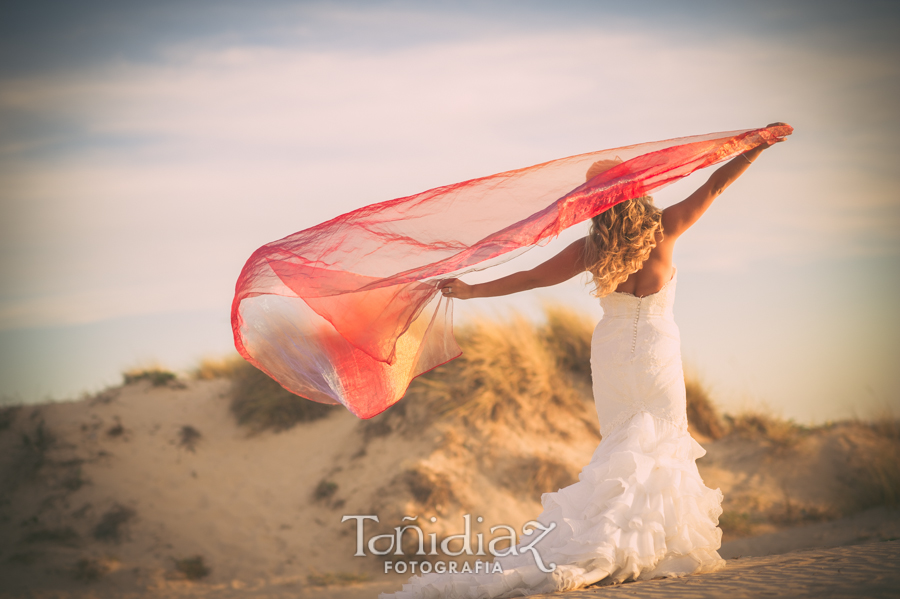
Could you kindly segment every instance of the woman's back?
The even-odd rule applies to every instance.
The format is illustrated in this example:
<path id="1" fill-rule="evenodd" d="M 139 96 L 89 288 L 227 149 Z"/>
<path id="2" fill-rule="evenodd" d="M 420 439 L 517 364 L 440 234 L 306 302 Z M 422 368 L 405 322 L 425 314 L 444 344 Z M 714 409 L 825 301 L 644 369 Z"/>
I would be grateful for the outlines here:
<path id="1" fill-rule="evenodd" d="M 642 264 L 640 270 L 629 275 L 627 279 L 616 287 L 615 292 L 628 294 L 638 297 L 646 297 L 660 291 L 674 275 L 675 269 L 672 261 L 674 242 L 674 238 L 667 238 L 664 229 L 662 233 L 657 234 L 657 244 L 651 251 L 649 257 Z M 665 226 L 666 214 L 664 209 L 663 214 L 663 227 Z"/>

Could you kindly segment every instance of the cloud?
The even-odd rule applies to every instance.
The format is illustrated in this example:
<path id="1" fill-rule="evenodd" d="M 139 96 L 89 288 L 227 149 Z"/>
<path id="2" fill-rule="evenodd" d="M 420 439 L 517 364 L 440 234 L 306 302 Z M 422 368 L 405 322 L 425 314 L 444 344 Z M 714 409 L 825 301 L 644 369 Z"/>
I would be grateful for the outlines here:
<path id="1" fill-rule="evenodd" d="M 898 127 L 892 105 L 899 67 L 888 57 L 823 52 L 791 40 L 757 46 L 750 37 L 679 42 L 648 32 L 596 29 L 571 32 L 515 33 L 384 47 L 380 50 L 298 48 L 242 44 L 212 49 L 181 44 L 165 52 L 165 61 L 107 63 L 65 73 L 18 76 L 0 84 L 0 122 L 13 122 L 0 141 L 0 203 L 2 210 L 0 328 L 84 322 L 115 316 L 223 306 L 243 261 L 259 245 L 357 207 L 456 181 L 580 152 L 655 139 L 755 126 L 780 118 L 797 126 L 796 137 L 773 152 L 732 190 L 696 236 L 698 266 L 714 246 L 716 258 L 704 267 L 725 268 L 775 254 L 805 258 L 824 252 L 897 251 L 897 177 L 881 165 L 897 158 L 885 139 Z M 664 203 L 680 196 L 661 194 Z"/>

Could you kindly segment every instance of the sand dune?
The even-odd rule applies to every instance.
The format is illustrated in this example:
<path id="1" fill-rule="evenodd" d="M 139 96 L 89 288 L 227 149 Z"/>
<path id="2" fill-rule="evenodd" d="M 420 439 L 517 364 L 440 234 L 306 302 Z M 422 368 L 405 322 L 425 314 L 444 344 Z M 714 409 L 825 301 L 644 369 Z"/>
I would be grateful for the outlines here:
<path id="1" fill-rule="evenodd" d="M 465 513 L 485 519 L 476 531 L 500 522 L 516 528 L 539 512 L 539 494 L 573 481 L 598 442 L 590 404 L 572 404 L 551 423 L 541 420 L 514 426 L 467 427 L 454 417 L 424 422 L 411 412 L 364 422 L 339 409 L 328 416 L 278 433 L 247 434 L 230 413 L 230 381 L 170 381 L 159 387 L 144 380 L 77 401 L 6 409 L 0 421 L 3 484 L 0 502 L 0 588 L 7 597 L 29 592 L 54 596 L 156 596 L 225 592 L 251 596 L 374 596 L 376 590 L 396 589 L 407 576 L 385 575 L 382 557 L 355 557 L 355 524 L 341 521 L 345 514 L 378 514 L 382 523 L 367 529 L 366 536 L 399 525 L 402 515 L 419 516 L 425 530 L 444 536 L 461 532 Z M 707 484 L 721 487 L 739 526 L 727 535 L 732 539 L 815 521 L 830 521 L 794 529 L 780 540 L 772 535 L 733 541 L 722 549 L 735 555 L 758 555 L 814 546 L 846 544 L 900 534 L 896 512 L 887 512 L 835 522 L 848 508 L 848 481 L 841 479 L 860 448 L 878 441 L 865 427 L 848 424 L 800 434 L 787 446 L 736 434 L 705 443 L 710 453 L 700 463 Z"/>

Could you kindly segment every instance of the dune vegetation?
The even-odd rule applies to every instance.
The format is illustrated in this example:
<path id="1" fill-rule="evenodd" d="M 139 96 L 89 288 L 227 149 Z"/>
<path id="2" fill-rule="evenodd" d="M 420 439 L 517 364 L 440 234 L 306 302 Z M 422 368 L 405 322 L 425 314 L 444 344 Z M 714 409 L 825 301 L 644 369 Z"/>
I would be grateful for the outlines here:
<path id="1" fill-rule="evenodd" d="M 464 446 L 478 446 L 483 467 L 496 469 L 487 475 L 497 487 L 537 500 L 541 493 L 575 482 L 580 462 L 554 457 L 553 444 L 593 447 L 599 439 L 591 394 L 590 356 L 591 320 L 563 306 L 547 305 L 542 323 L 534 323 L 515 313 L 505 320 L 475 319 L 455 331 L 463 356 L 414 380 L 403 400 L 386 412 L 359 424 L 366 439 L 396 435 L 428 436 L 437 430 L 442 440 L 433 451 L 454 456 Z M 874 506 L 897 507 L 900 497 L 900 422 L 889 414 L 870 421 L 852 420 L 809 427 L 760 411 L 723 415 L 698 377 L 689 375 L 686 384 L 689 431 L 712 451 L 711 459 L 700 459 L 701 471 L 715 478 L 734 464 L 720 464 L 723 459 L 742 464 L 745 481 L 727 493 L 722 525 L 728 539 L 787 525 L 831 519 Z M 314 403 L 291 394 L 238 358 L 219 362 L 204 362 L 196 372 L 200 378 L 228 377 L 233 380 L 232 410 L 237 420 L 255 432 L 266 430 L 281 431 L 341 409 Z M 459 500 L 451 482 L 454 476 L 419 465 L 398 478 L 410 491 L 411 500 L 424 508 Z M 817 497 L 818 491 L 804 492 L 791 473 L 799 462 L 809 465 L 808 470 L 833 479 L 825 496 Z"/>

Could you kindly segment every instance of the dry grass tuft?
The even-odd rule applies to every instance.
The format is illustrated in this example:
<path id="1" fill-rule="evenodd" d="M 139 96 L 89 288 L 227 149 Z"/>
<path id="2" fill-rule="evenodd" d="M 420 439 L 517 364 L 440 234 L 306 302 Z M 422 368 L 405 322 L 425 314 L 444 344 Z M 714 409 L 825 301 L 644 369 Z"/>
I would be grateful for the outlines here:
<path id="1" fill-rule="evenodd" d="M 114 388 L 110 388 L 98 393 L 92 397 L 88 396 L 86 397 L 89 401 L 91 406 L 104 405 L 108 405 L 117 399 L 120 394 L 120 389 Z"/>
<path id="2" fill-rule="evenodd" d="M 338 485 L 332 481 L 323 478 L 317 485 L 313 493 L 314 500 L 318 502 L 329 502 L 335 495 L 338 489 Z"/>
<path id="3" fill-rule="evenodd" d="M 197 555 L 180 559 L 174 559 L 176 572 L 188 580 L 199 580 L 209 575 L 211 571 L 209 567 L 205 564 L 204 558 L 200 555 Z"/>
<path id="4" fill-rule="evenodd" d="M 499 322 L 480 319 L 459 328 L 455 337 L 464 351 L 461 357 L 416 379 L 409 389 L 405 403 L 415 405 L 425 419 L 452 418 L 469 425 L 492 423 L 521 428 L 539 423 L 548 424 L 551 416 L 563 411 L 581 410 L 589 397 L 585 390 L 573 384 L 573 377 L 590 371 L 590 364 L 582 360 L 589 352 L 589 328 L 571 313 L 559 308 L 547 308 L 547 324 L 539 328 L 516 313 L 508 320 Z"/>
<path id="5" fill-rule="evenodd" d="M 524 456 L 511 460 L 501 477 L 501 484 L 518 495 L 525 496 L 538 501 L 542 494 L 548 492 L 555 492 L 576 482 L 578 476 L 572 472 L 568 466 L 558 461 L 537 456 Z"/>
<path id="6" fill-rule="evenodd" d="M 443 515 L 449 507 L 461 504 L 453 491 L 453 487 L 446 475 L 426 469 L 420 466 L 409 470 L 400 475 L 398 482 L 406 486 L 422 513 L 432 513 Z M 391 488 L 397 488 L 392 483 Z"/>
<path id="7" fill-rule="evenodd" d="M 123 385 L 129 385 L 144 381 L 148 381 L 155 387 L 167 386 L 171 382 L 175 381 L 177 377 L 173 372 L 157 367 L 143 369 L 134 369 L 123 373 Z"/>
<path id="8" fill-rule="evenodd" d="M 900 422 L 888 413 L 870 422 L 858 424 L 869 432 L 870 442 L 862 447 L 858 447 L 854 461 L 855 470 L 851 480 L 851 485 L 855 507 L 862 509 L 878 506 L 900 507 L 900 431 Z"/>
<path id="9" fill-rule="evenodd" d="M 263 372 L 242 360 L 242 365 L 235 368 L 230 376 L 233 381 L 231 409 L 239 424 L 247 427 L 255 434 L 269 429 L 276 432 L 289 429 L 299 423 L 314 421 L 326 417 L 341 407 L 319 403 L 297 396 L 285 389 Z"/>
<path id="10" fill-rule="evenodd" d="M 761 440 L 777 451 L 785 451 L 795 446 L 808 430 L 790 420 L 786 420 L 761 412 L 745 412 L 736 416 L 725 415 L 725 418 L 729 425 L 730 433 L 737 434 L 749 439 Z"/>
<path id="11" fill-rule="evenodd" d="M 411 402 L 401 401 L 393 406 L 388 410 L 369 419 L 364 420 L 360 420 L 359 425 L 362 431 L 363 437 L 367 442 L 374 438 L 384 437 L 392 433 L 396 428 L 400 428 L 406 425 L 421 418 L 421 414 L 412 415 L 407 413 L 410 407 L 417 408 L 419 412 L 422 412 L 423 406 L 414 406 Z"/>
<path id="12" fill-rule="evenodd" d="M 785 496 L 785 500 L 782 504 L 783 512 L 773 514 L 769 519 L 775 523 L 788 526 L 816 522 L 830 521 L 839 518 L 842 514 L 838 509 L 824 508 L 812 505 L 799 506 L 793 504 L 789 497 Z"/>
<path id="13" fill-rule="evenodd" d="M 713 440 L 721 438 L 725 435 L 726 429 L 718 412 L 709 396 L 708 390 L 697 377 L 686 377 L 687 416 L 690 430 Z"/>
<path id="14" fill-rule="evenodd" d="M 570 373 L 590 385 L 591 377 L 590 355 L 591 351 L 591 341 L 594 325 L 588 317 L 571 309 L 552 304 L 545 304 L 544 309 L 546 321 L 545 325 L 539 328 L 538 333 L 555 359 L 559 370 Z"/>
<path id="15" fill-rule="evenodd" d="M 34 480 L 38 474 L 50 461 L 47 456 L 48 452 L 57 444 L 56 436 L 45 426 L 44 420 L 40 419 L 30 433 L 22 433 L 21 442 L 15 449 L 10 462 L 0 481 L 0 487 L 9 490 L 15 489 L 21 484 Z"/>
<path id="16" fill-rule="evenodd" d="M 893 414 L 888 411 L 881 414 L 866 424 L 876 435 L 884 439 L 895 441 L 900 441 L 900 419 L 894 418 Z"/>
<path id="17" fill-rule="evenodd" d="M 119 543 L 126 537 L 125 528 L 130 521 L 137 515 L 135 511 L 128 507 L 117 504 L 111 508 L 102 516 L 100 521 L 94 528 L 93 533 L 93 537 L 98 540 L 105 542 Z"/>
<path id="18" fill-rule="evenodd" d="M 361 574 L 341 572 L 336 573 L 312 574 L 307 575 L 307 581 L 310 586 L 320 587 L 333 586 L 345 586 L 357 583 L 367 582 L 371 577 L 367 574 Z"/>
<path id="19" fill-rule="evenodd" d="M 179 446 L 195 454 L 197 445 L 202 438 L 202 435 L 199 430 L 190 425 L 183 425 L 179 432 Z"/>
<path id="20" fill-rule="evenodd" d="M 719 518 L 718 523 L 724 534 L 734 538 L 738 538 L 751 536 L 759 523 L 755 521 L 751 514 L 734 510 L 726 510 Z"/>
<path id="21" fill-rule="evenodd" d="M 900 506 L 900 464 L 898 458 L 900 447 L 895 446 L 889 449 L 885 449 L 871 456 L 871 461 L 865 466 L 858 482 L 857 493 L 860 507 L 884 506 L 894 508 Z"/>
<path id="22" fill-rule="evenodd" d="M 202 360 L 196 369 L 192 372 L 192 376 L 199 380 L 227 379 L 234 378 L 248 363 L 239 355 L 235 354 L 224 358 L 206 358 Z"/>
<path id="23" fill-rule="evenodd" d="M 96 559 L 90 558 L 81 558 L 75 564 L 73 568 L 72 574 L 75 579 L 84 582 L 93 582 L 98 580 L 104 576 L 109 572 L 109 567 L 104 563 Z"/>
<path id="24" fill-rule="evenodd" d="M 85 478 L 81 466 L 78 464 L 73 464 L 61 479 L 59 484 L 64 489 L 68 491 L 73 492 L 78 490 L 91 481 Z"/>
<path id="25" fill-rule="evenodd" d="M 8 406 L 6 407 L 0 408 L 0 432 L 10 429 L 21 406 Z"/>
<path id="26" fill-rule="evenodd" d="M 122 424 L 118 417 L 114 417 L 115 424 L 106 430 L 106 435 L 111 438 L 115 438 L 122 437 L 126 433 L 126 429 Z"/>

